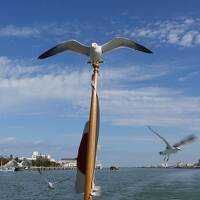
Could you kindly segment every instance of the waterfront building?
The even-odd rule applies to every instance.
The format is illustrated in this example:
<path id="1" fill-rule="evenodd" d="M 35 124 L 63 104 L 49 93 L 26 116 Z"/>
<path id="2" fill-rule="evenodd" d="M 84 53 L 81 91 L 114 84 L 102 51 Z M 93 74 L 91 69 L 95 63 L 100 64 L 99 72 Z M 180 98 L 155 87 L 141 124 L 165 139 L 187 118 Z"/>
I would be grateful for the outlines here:
<path id="1" fill-rule="evenodd" d="M 62 158 L 61 160 L 56 163 L 58 163 L 62 166 L 68 168 L 77 168 L 77 159 L 75 158 Z M 99 162 L 97 162 L 96 165 L 96 169 L 102 169 L 102 164 Z"/>
<path id="2" fill-rule="evenodd" d="M 51 159 L 51 155 L 47 154 L 42 154 L 36 151 L 34 151 L 31 158 L 33 160 L 35 160 L 39 158 L 43 158 L 47 159 L 51 161 L 56 161 L 53 159 Z"/>
<path id="3" fill-rule="evenodd" d="M 59 164 L 64 167 L 69 168 L 76 168 L 77 166 L 77 162 L 76 158 L 63 158 L 59 161 L 58 162 Z"/>

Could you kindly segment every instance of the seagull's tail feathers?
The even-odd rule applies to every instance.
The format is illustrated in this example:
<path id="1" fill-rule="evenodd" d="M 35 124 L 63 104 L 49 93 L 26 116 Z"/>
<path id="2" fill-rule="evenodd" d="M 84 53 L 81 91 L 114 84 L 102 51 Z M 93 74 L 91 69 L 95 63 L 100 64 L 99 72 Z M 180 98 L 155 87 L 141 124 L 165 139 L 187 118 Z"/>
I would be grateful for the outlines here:
<path id="1" fill-rule="evenodd" d="M 75 40 L 70 40 L 68 41 L 67 41 L 57 45 L 54 47 L 48 50 L 39 56 L 38 59 L 43 59 L 47 58 L 51 56 L 53 56 L 64 51 L 73 51 L 84 55 L 89 56 L 90 51 L 90 47 L 84 45 Z"/>
<path id="2" fill-rule="evenodd" d="M 116 48 L 126 47 L 134 49 L 140 51 L 147 53 L 153 53 L 152 51 L 141 45 L 133 41 L 126 38 L 122 38 L 118 37 L 120 38 L 115 38 L 109 42 L 103 45 L 102 46 L 102 53 L 104 53 L 112 50 Z"/>

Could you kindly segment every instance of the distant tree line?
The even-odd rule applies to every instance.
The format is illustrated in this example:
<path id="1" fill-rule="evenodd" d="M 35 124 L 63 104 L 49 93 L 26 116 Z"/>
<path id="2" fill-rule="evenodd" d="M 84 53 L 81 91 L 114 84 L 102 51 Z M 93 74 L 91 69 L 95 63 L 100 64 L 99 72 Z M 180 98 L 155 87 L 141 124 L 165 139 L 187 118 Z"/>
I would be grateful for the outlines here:
<path id="1" fill-rule="evenodd" d="M 16 159 L 14 160 L 18 161 L 18 157 L 16 157 L 14 158 L 12 154 L 9 156 L 0 156 L 0 165 L 4 165 L 10 161 L 11 160 Z"/>
<path id="2" fill-rule="evenodd" d="M 3 165 L 4 165 L 10 161 L 10 159 L 5 157 L 0 157 L 0 164 Z"/>
<path id="3" fill-rule="evenodd" d="M 40 167 L 58 167 L 61 165 L 55 162 L 50 161 L 48 158 L 39 157 L 35 160 L 32 160 L 30 163 L 30 165 Z M 11 155 L 7 157 L 5 156 L 0 156 L 0 166 L 3 165 L 4 165 L 9 162 L 9 161 L 14 159 L 15 160 L 18 162 L 20 162 L 19 158 L 17 157 L 13 157 L 13 155 Z"/>
<path id="4" fill-rule="evenodd" d="M 35 160 L 32 160 L 32 166 L 43 167 L 58 167 L 61 165 L 55 162 L 50 161 L 48 158 L 39 157 Z"/>

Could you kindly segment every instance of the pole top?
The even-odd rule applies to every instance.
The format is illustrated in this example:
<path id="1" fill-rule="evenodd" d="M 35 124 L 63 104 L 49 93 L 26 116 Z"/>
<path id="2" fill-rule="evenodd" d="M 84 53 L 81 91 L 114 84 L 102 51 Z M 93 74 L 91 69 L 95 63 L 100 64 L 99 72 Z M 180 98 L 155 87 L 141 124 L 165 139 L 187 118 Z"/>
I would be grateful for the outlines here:
<path id="1" fill-rule="evenodd" d="M 95 69 L 99 69 L 100 68 L 100 64 L 98 63 L 92 63 L 93 68 Z"/>

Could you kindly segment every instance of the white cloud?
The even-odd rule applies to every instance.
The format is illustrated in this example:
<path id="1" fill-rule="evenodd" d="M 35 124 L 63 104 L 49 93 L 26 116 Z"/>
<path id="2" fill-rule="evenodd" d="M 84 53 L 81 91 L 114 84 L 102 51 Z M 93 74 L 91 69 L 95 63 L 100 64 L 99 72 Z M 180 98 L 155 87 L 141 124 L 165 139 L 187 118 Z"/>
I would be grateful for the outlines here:
<path id="1" fill-rule="evenodd" d="M 182 82 L 187 80 L 191 80 L 193 78 L 198 78 L 198 77 L 200 73 L 199 71 L 195 71 L 191 72 L 187 74 L 186 75 L 179 78 L 177 79 Z"/>
<path id="2" fill-rule="evenodd" d="M 105 69 L 102 69 L 102 71 L 101 76 L 102 76 L 104 80 L 102 81 L 109 81 L 109 85 L 110 83 L 110 81 L 117 80 L 117 81 L 121 80 L 138 81 L 152 80 L 153 79 L 164 76 L 170 73 L 165 69 L 164 69 L 161 71 L 160 72 L 159 67 L 154 66 L 154 69 L 149 69 L 151 68 L 145 69 L 144 68 L 134 65 L 128 65 L 130 66 L 126 66 L 115 68 L 110 68 L 105 66 Z"/>
<path id="3" fill-rule="evenodd" d="M 3 144 L 12 144 L 16 142 L 16 138 L 14 137 L 5 137 L 7 138 L 2 138 L 1 137 L 0 142 L 1 146 Z"/>
<path id="4" fill-rule="evenodd" d="M 177 18 L 166 20 L 158 20 L 154 22 L 148 23 L 134 27 L 131 27 L 131 25 L 124 27 L 120 24 L 120 29 L 119 26 L 116 30 L 106 30 L 99 25 L 98 27 L 98 32 L 102 32 L 108 34 L 106 35 L 125 36 L 135 38 L 143 38 L 148 39 L 158 44 L 158 42 L 178 45 L 184 47 L 188 47 L 199 46 L 200 42 L 200 18 L 184 17 L 186 18 Z M 59 38 L 65 37 L 70 35 L 75 36 L 79 36 L 81 29 L 82 33 L 91 29 L 91 24 L 81 24 L 74 21 L 69 23 L 56 23 L 40 24 L 28 26 L 18 26 L 11 24 L 4 26 L 0 26 L 0 37 L 29 37 L 36 38 L 50 36 L 52 40 L 56 38 L 52 36 L 59 36 Z M 112 20 L 110 22 L 112 25 Z M 111 31 L 107 33 L 106 31 Z M 88 40 L 87 42 L 92 42 Z"/>
<path id="5" fill-rule="evenodd" d="M 0 92 L 1 96 L 0 101 L 0 111 L 5 111 L 8 109 L 13 109 L 13 106 L 18 107 L 19 105 L 23 105 L 30 101 L 39 101 L 48 99 L 48 101 L 63 100 L 70 102 L 76 106 L 85 107 L 88 105 L 87 101 L 90 96 L 90 81 L 91 71 L 87 70 L 70 71 L 69 68 L 64 67 L 63 69 L 60 69 L 55 66 L 30 66 L 15 60 L 11 60 L 6 57 L 0 57 Z M 102 78 L 102 87 L 109 87 L 116 85 L 119 80 L 124 81 L 128 79 L 134 81 L 148 80 L 165 75 L 168 72 L 157 72 L 156 67 L 155 67 L 154 71 L 142 70 L 138 67 L 134 66 L 132 67 L 115 68 L 115 70 L 107 69 L 102 70 L 101 76 Z"/>
<path id="6" fill-rule="evenodd" d="M 37 28 L 27 27 L 18 27 L 14 25 L 10 24 L 12 25 L 3 26 L 5 27 L 0 27 L 0 36 L 10 36 L 25 37 L 30 37 L 30 36 L 39 34 L 39 30 Z"/>
<path id="7" fill-rule="evenodd" d="M 137 86 L 137 88 L 131 88 L 129 84 L 127 85 L 127 79 L 130 81 L 136 81 L 144 83 L 145 80 L 154 79 L 165 75 L 169 72 L 163 74 L 155 68 L 154 71 L 145 71 L 135 66 L 131 67 L 126 67 L 114 70 L 107 69 L 106 66 L 102 72 L 102 80 L 100 80 L 100 95 L 102 118 L 105 122 L 107 120 L 119 125 L 144 125 L 148 124 L 152 125 L 175 126 L 185 126 L 195 129 L 200 129 L 200 97 L 195 97 L 184 94 L 184 91 L 180 91 L 168 88 L 156 87 Z M 90 81 L 91 71 L 87 70 L 69 71 L 67 67 L 60 71 L 53 70 L 56 68 L 49 69 L 41 66 L 35 66 L 37 73 L 34 73 L 34 66 L 29 67 L 25 65 L 20 65 L 7 58 L 3 57 L 0 61 L 5 70 L 0 71 L 1 76 L 0 81 L 0 112 L 8 112 L 16 109 L 19 110 L 27 106 L 31 107 L 35 104 L 38 105 L 42 102 L 46 103 L 59 101 L 66 102 L 69 106 L 73 105 L 77 109 L 83 113 L 88 109 L 90 98 Z M 13 73 L 7 72 L 10 68 Z M 40 72 L 45 69 L 45 73 Z"/>
<path id="8" fill-rule="evenodd" d="M 186 33 L 185 33 L 182 38 L 180 42 L 181 45 L 187 47 L 189 47 L 193 45 L 195 41 L 194 41 L 196 36 L 199 34 L 197 31 L 191 31 Z"/>
<path id="9" fill-rule="evenodd" d="M 60 101 L 64 100 L 73 105 L 78 106 L 84 104 L 87 100 L 84 99 L 90 96 L 89 95 L 90 75 L 88 71 L 81 71 L 71 72 L 69 68 L 61 69 L 56 69 L 56 66 L 46 66 L 44 69 L 44 66 L 30 66 L 25 64 L 21 64 L 20 62 L 11 60 L 6 57 L 0 57 L 0 112 L 4 112 L 22 108 L 34 101 L 35 101 L 36 105 L 39 101 L 48 101 L 48 102 L 60 100 Z"/>
<path id="10" fill-rule="evenodd" d="M 5 111 L 3 110 L 13 109 L 13 105 L 15 107 L 22 106 L 31 102 L 35 101 L 38 103 L 39 101 L 66 100 L 71 102 L 71 103 L 79 105 L 84 99 L 88 94 L 86 85 L 84 82 L 84 76 L 88 76 L 84 73 L 74 73 L 62 75 L 46 75 L 39 77 L 31 77 L 18 79 L 14 78 L 10 79 L 0 79 L 0 91 L 1 97 L 0 101 L 1 105 L 0 106 L 0 110 Z"/>
<path id="11" fill-rule="evenodd" d="M 7 57 L 3 56 L 1 57 L 0 58 L 0 79 L 3 78 L 19 78 L 24 76 L 27 77 L 32 75 L 33 73 L 40 72 L 42 73 L 41 67 L 39 66 L 27 66 L 20 62 L 21 61 L 16 60 L 12 60 Z"/>
<path id="12" fill-rule="evenodd" d="M 102 112 L 109 113 L 108 120 L 112 120 L 114 124 L 125 125 L 147 125 L 145 124 L 168 126 L 181 126 L 193 128 L 200 128 L 199 124 L 200 120 L 200 97 L 193 97 L 185 96 L 184 93 L 175 91 L 169 89 L 161 88 L 154 88 L 141 88 L 133 90 L 107 90 L 101 95 L 104 100 L 103 104 L 104 106 Z M 123 109 L 118 109 L 123 106 Z"/>
<path id="13" fill-rule="evenodd" d="M 152 42 L 159 43 L 157 42 L 174 44 L 185 47 L 190 47 L 195 46 L 200 44 L 200 18 L 177 18 L 169 20 L 157 21 L 156 21 L 152 23 L 148 23 L 145 25 L 136 27 L 132 29 L 130 27 L 122 30 L 121 29 L 114 33 L 117 35 L 123 35 L 134 38 L 142 37 L 140 38 L 150 39 Z"/>
<path id="14" fill-rule="evenodd" d="M 38 151 L 42 153 L 47 153 L 53 156 L 53 158 L 60 159 L 61 154 L 62 156 L 66 155 L 65 149 L 66 151 L 66 145 L 62 144 L 57 144 L 51 143 L 47 141 L 38 140 L 34 138 L 30 139 L 32 140 L 26 139 L 17 138 L 11 137 L 8 137 L 4 138 L 0 138 L 0 149 L 1 155 L 10 155 L 22 157 L 26 156 L 27 157 L 31 157 L 33 151 Z M 69 146 L 68 149 L 70 149 Z M 75 152 L 70 152 L 73 153 Z"/>
<path id="15" fill-rule="evenodd" d="M 80 32 L 76 24 L 72 23 L 65 23 L 61 24 L 55 23 L 49 23 L 49 24 L 26 26 L 17 26 L 13 24 L 11 24 L 4 26 L 0 26 L 0 37 L 37 37 L 47 35 L 51 35 L 60 36 L 68 34 L 79 35 L 80 33 Z"/>

